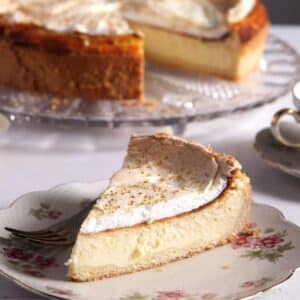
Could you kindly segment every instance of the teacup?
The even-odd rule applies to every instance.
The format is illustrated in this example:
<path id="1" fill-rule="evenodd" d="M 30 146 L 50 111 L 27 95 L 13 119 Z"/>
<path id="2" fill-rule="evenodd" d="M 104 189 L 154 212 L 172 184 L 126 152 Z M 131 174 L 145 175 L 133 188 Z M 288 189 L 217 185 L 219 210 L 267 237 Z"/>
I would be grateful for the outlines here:
<path id="1" fill-rule="evenodd" d="M 274 115 L 272 119 L 271 126 L 271 131 L 275 139 L 282 144 L 286 146 L 296 148 L 300 148 L 300 140 L 295 141 L 288 138 L 280 129 L 280 125 L 281 121 L 284 116 L 289 116 L 293 117 L 296 122 L 300 124 L 300 82 L 298 82 L 294 87 L 292 92 L 293 94 L 294 106 L 295 104 L 296 109 L 288 108 L 282 109 L 276 113 Z M 298 126 L 297 132 L 297 136 L 299 135 L 300 137 L 300 126 Z"/>

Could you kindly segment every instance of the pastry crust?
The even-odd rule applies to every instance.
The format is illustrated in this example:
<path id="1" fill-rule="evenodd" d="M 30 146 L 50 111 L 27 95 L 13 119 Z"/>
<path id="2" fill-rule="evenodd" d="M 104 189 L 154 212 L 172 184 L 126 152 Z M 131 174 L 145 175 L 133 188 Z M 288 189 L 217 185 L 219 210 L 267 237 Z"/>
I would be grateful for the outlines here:
<path id="1" fill-rule="evenodd" d="M 28 91 L 44 93 L 65 97 L 78 97 L 90 99 L 117 99 L 121 100 L 142 99 L 143 93 L 143 75 L 144 69 L 143 38 L 136 34 L 132 34 L 113 36 L 94 36 L 77 33 L 59 33 L 31 24 L 8 23 L 4 17 L 0 17 L 0 49 L 1 53 L 0 60 L 0 83 L 7 86 Z"/>

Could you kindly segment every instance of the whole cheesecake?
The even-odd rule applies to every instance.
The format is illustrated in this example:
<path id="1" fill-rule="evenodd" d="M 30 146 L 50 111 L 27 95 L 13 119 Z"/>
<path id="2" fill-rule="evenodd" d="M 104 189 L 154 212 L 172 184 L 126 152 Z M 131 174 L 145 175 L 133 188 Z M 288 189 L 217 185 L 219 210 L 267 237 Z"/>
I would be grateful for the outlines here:
<path id="1" fill-rule="evenodd" d="M 69 278 L 76 281 L 90 281 L 153 268 L 177 260 L 190 257 L 205 250 L 227 243 L 235 238 L 239 232 L 247 228 L 249 221 L 251 190 L 249 179 L 241 170 L 241 166 L 233 157 L 212 152 L 209 148 L 166 134 L 135 136 L 131 138 L 123 168 L 112 177 L 109 185 L 97 202 L 82 225 L 69 261 Z"/>
<path id="2" fill-rule="evenodd" d="M 264 45 L 268 26 L 268 19 L 265 9 L 259 0 L 124 0 L 120 1 L 114 0 L 5 0 L 0 7 L 0 84 L 18 89 L 72 98 L 116 100 L 143 100 L 144 84 L 144 51 L 147 60 L 184 71 L 202 74 L 211 74 L 233 80 L 243 78 L 257 67 Z"/>

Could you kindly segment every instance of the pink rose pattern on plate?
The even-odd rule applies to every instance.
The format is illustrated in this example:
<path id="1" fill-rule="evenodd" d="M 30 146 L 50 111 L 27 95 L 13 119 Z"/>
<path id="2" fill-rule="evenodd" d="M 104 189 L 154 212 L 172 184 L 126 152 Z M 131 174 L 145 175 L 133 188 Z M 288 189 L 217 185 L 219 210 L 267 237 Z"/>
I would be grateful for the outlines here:
<path id="1" fill-rule="evenodd" d="M 33 216 L 37 219 L 40 220 L 47 219 L 56 220 L 60 218 L 62 214 L 62 212 L 58 210 L 54 209 L 52 209 L 50 204 L 48 203 L 43 203 L 45 202 L 41 203 L 40 202 L 40 207 L 36 209 L 32 207 L 29 213 L 29 214 Z"/>
<path id="2" fill-rule="evenodd" d="M 35 277 L 43 278 L 46 277 L 42 272 L 37 271 L 28 269 L 29 270 L 23 269 L 23 272 L 28 275 Z"/>
<path id="3" fill-rule="evenodd" d="M 250 258 L 251 260 L 255 259 L 266 260 L 270 262 L 274 263 L 283 256 L 285 252 L 294 248 L 294 247 L 291 241 L 286 241 L 287 234 L 286 230 L 275 232 L 274 228 L 266 228 L 263 233 L 257 229 L 258 235 L 252 235 L 246 232 L 240 233 L 238 237 L 232 244 L 232 248 L 235 249 L 242 248 L 247 249 L 245 254 L 241 256 Z"/>
<path id="4" fill-rule="evenodd" d="M 240 286 L 240 288 L 254 288 L 252 287 L 256 288 L 259 288 L 264 286 L 268 283 L 272 281 L 274 279 L 268 278 L 262 278 L 262 279 L 251 281 L 247 281 L 243 282 Z"/>
<path id="5" fill-rule="evenodd" d="M 93 200 L 88 198 L 84 198 L 80 203 L 79 206 L 82 210 L 83 209 L 88 207 L 92 204 Z"/>
<path id="6" fill-rule="evenodd" d="M 190 294 L 182 290 L 171 290 L 169 291 L 159 291 L 153 296 L 148 295 L 144 295 L 140 293 L 137 292 L 120 298 L 120 300 L 217 300 L 219 296 L 215 293 L 206 293 L 198 295 L 196 294 Z"/>
<path id="7" fill-rule="evenodd" d="M 213 293 L 205 293 L 207 294 L 203 294 L 200 299 L 203 300 L 217 300 L 218 296 L 217 294 Z"/>
<path id="8" fill-rule="evenodd" d="M 27 262 L 31 260 L 34 256 L 34 254 L 32 253 L 27 252 L 24 250 L 20 248 L 10 247 L 12 248 L 5 247 L 3 248 L 2 249 L 2 254 L 8 258 L 19 261 Z"/>
<path id="9" fill-rule="evenodd" d="M 35 253 L 35 249 L 30 249 L 28 245 L 27 245 L 22 248 L 18 245 L 14 245 L 14 240 L 10 240 L 10 245 L 7 243 L 0 251 L 2 255 L 8 259 L 7 261 L 16 268 L 26 274 L 36 277 L 45 277 L 45 275 L 42 271 L 50 268 L 54 268 L 58 266 L 55 256 L 45 256 Z"/>
<path id="10" fill-rule="evenodd" d="M 195 299 L 190 295 L 189 295 L 185 292 L 181 290 L 175 290 L 171 291 L 161 291 L 157 292 L 157 297 L 156 295 L 155 300 L 182 300 Z"/>
<path id="11" fill-rule="evenodd" d="M 71 297 L 77 296 L 72 292 L 74 291 L 69 290 L 65 290 L 52 287 L 48 286 L 46 286 L 46 290 L 51 293 L 59 296 L 73 296 Z"/>
<path id="12" fill-rule="evenodd" d="M 195 295 L 191 295 L 186 292 L 182 290 L 172 290 L 168 291 L 158 291 L 154 296 L 144 295 L 137 292 L 130 295 L 124 296 L 126 297 L 121 297 L 120 300 L 193 300 L 200 299 Z M 209 300 L 216 300 L 214 299 L 206 299 Z M 201 296 L 200 300 L 202 300 Z"/>

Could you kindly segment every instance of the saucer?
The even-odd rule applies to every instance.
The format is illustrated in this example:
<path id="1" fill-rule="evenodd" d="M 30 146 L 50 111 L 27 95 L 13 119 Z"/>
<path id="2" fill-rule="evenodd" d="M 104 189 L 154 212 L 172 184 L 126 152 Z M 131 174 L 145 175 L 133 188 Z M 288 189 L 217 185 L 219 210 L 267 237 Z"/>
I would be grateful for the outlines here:
<path id="1" fill-rule="evenodd" d="M 273 136 L 270 128 L 265 128 L 259 132 L 256 136 L 255 143 L 255 148 L 263 160 L 265 160 L 269 165 L 286 173 L 293 176 L 300 178 L 300 149 L 292 148 L 283 145 L 276 141 Z M 282 125 L 284 131 L 294 139 L 300 140 L 300 133 L 299 129 L 296 129 L 295 124 L 287 122 Z"/>

